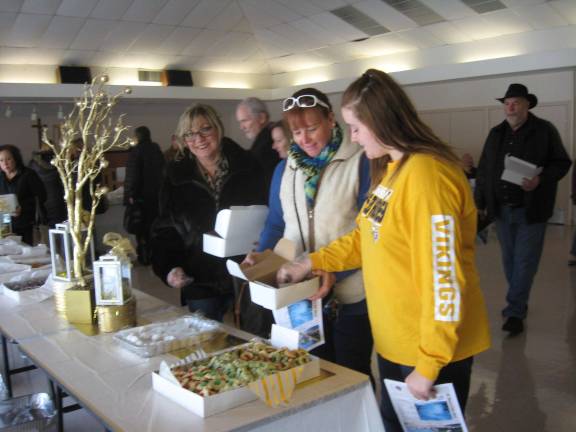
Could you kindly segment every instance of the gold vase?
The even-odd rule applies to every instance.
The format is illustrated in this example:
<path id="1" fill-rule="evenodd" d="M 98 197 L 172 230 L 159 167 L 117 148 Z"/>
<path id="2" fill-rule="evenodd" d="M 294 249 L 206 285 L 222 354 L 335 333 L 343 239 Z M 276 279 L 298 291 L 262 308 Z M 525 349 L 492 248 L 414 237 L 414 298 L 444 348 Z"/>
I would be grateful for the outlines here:
<path id="1" fill-rule="evenodd" d="M 136 326 L 136 301 L 134 297 L 131 297 L 124 305 L 97 306 L 97 314 L 99 331 L 107 333 L 111 332 L 115 332 L 124 328 Z"/>

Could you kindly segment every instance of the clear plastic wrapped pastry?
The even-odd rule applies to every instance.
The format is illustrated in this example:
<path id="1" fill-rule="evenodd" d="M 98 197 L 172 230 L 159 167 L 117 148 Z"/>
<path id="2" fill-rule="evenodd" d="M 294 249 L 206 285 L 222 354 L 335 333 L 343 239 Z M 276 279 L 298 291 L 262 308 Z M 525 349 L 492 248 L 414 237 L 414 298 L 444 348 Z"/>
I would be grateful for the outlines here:
<path id="1" fill-rule="evenodd" d="M 151 357 L 179 349 L 187 348 L 206 341 L 214 337 L 218 332 L 221 324 L 197 314 L 183 316 L 175 320 L 151 324 L 120 331 L 114 335 L 114 339 L 119 342 L 122 346 L 143 357 Z"/>

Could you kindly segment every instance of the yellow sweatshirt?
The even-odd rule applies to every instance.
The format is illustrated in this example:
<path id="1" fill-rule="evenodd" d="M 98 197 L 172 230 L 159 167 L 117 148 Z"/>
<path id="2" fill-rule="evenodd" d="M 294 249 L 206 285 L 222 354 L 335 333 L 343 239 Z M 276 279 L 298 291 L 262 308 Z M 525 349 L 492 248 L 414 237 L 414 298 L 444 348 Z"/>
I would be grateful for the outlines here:
<path id="1" fill-rule="evenodd" d="M 357 229 L 310 255 L 313 268 L 329 271 L 341 271 L 361 267 L 363 271 L 369 314 L 376 350 L 384 359 L 404 365 L 414 366 L 419 373 L 432 380 L 436 379 L 441 368 L 449 363 L 469 357 L 487 349 L 491 345 L 485 305 L 475 264 L 476 210 L 470 187 L 460 167 L 423 154 L 415 154 L 408 159 L 396 178 L 389 184 L 392 173 L 398 168 L 399 162 L 390 162 L 386 176 L 366 201 L 357 219 Z"/>

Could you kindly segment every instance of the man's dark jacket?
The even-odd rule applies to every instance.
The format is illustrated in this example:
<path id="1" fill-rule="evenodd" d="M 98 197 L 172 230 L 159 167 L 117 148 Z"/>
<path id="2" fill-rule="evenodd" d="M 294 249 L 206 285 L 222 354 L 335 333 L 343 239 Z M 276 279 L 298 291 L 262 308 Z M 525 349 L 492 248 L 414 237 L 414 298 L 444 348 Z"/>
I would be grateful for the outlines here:
<path id="1" fill-rule="evenodd" d="M 149 227 L 157 215 L 158 207 L 159 194 L 163 176 L 165 160 L 162 151 L 157 143 L 147 140 L 142 140 L 130 152 L 126 168 L 126 176 L 124 184 L 124 204 L 128 206 L 130 198 L 139 202 L 144 213 L 144 219 L 145 229 L 149 229 Z"/>
<path id="2" fill-rule="evenodd" d="M 520 134 L 523 144 L 519 153 L 511 155 L 543 168 L 540 177 L 540 184 L 532 191 L 524 193 L 524 203 L 528 223 L 542 223 L 547 221 L 553 214 L 558 182 L 566 175 L 571 165 L 571 161 L 562 143 L 561 137 L 553 124 L 530 113 L 527 120 L 515 133 Z M 488 217 L 499 217 L 499 206 L 496 199 L 498 185 L 502 172 L 502 164 L 498 159 L 502 153 L 501 148 L 505 143 L 506 132 L 509 126 L 506 120 L 491 129 L 486 140 L 477 171 L 475 194 L 476 203 L 479 210 L 487 210 Z"/>
<path id="3" fill-rule="evenodd" d="M 264 174 L 266 189 L 268 193 L 274 171 L 280 160 L 278 153 L 272 148 L 273 140 L 271 134 L 270 125 L 266 125 L 259 133 L 254 141 L 250 150 L 262 167 Z"/>
<path id="4" fill-rule="evenodd" d="M 43 207 L 46 197 L 46 192 L 44 186 L 35 171 L 26 167 L 22 167 L 15 176 L 10 181 L 0 170 L 0 194 L 16 194 L 20 211 L 20 215 L 12 218 L 12 227 L 15 233 L 20 233 L 32 227 L 37 220 L 37 201 L 39 205 L 41 213 L 45 214 Z"/>

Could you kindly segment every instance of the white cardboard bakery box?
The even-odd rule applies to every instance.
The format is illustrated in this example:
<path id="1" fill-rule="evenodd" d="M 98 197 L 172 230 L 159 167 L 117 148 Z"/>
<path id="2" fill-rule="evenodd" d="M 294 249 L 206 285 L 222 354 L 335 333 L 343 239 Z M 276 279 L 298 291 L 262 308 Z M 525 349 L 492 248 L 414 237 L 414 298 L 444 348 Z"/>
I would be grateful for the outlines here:
<path id="1" fill-rule="evenodd" d="M 245 254 L 253 250 L 257 243 L 268 214 L 268 208 L 263 205 L 255 205 L 251 206 L 233 206 L 229 209 L 223 209 L 217 214 L 214 231 L 203 234 L 203 249 L 206 253 L 220 257 L 228 257 Z"/>
<path id="2" fill-rule="evenodd" d="M 248 281 L 249 285 L 251 298 L 253 302 L 265 308 L 273 310 L 279 309 L 314 295 L 319 287 L 319 278 L 316 277 L 293 284 L 287 284 L 279 287 L 276 280 L 277 270 L 285 263 L 291 261 L 295 258 L 296 250 L 294 243 L 287 239 L 281 239 L 276 246 L 273 251 L 268 250 L 261 253 L 256 264 L 252 266 L 241 265 L 231 260 L 227 260 L 227 268 L 231 275 Z"/>
<path id="3" fill-rule="evenodd" d="M 236 407 L 255 400 L 259 397 L 247 386 L 227 391 L 209 396 L 202 396 L 189 390 L 185 389 L 178 384 L 163 376 L 157 371 L 152 373 L 153 383 L 153 389 L 174 402 L 202 417 L 207 417 Z M 297 381 L 298 383 L 306 381 L 320 375 L 320 370 L 319 359 L 311 355 L 311 361 L 303 365 L 303 370 Z M 237 346 L 224 351 L 232 351 L 240 347 Z"/>

